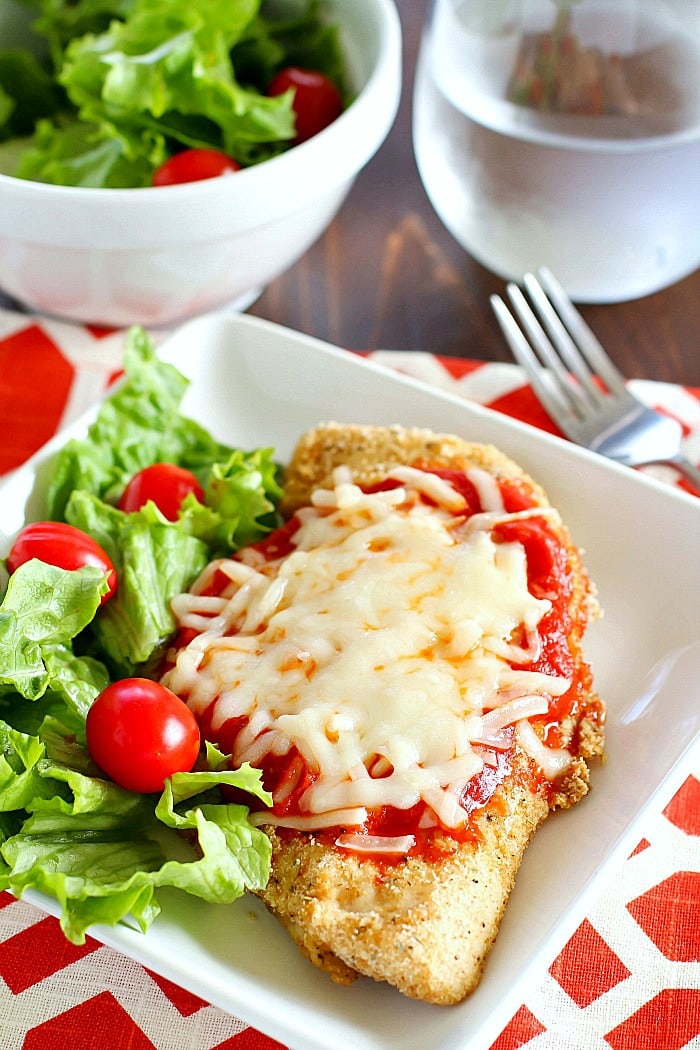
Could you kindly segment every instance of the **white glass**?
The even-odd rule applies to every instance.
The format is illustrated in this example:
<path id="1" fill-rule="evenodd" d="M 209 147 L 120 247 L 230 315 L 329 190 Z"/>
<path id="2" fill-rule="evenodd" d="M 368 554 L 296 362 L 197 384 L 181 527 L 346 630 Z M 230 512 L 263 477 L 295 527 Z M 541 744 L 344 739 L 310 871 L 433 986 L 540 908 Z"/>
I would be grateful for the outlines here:
<path id="1" fill-rule="evenodd" d="M 504 278 L 519 279 L 525 271 L 547 264 L 577 301 L 610 302 L 636 298 L 669 285 L 700 266 L 700 0 L 434 0 L 419 54 L 414 93 L 413 132 L 417 164 L 430 201 L 447 228 L 474 258 Z"/>

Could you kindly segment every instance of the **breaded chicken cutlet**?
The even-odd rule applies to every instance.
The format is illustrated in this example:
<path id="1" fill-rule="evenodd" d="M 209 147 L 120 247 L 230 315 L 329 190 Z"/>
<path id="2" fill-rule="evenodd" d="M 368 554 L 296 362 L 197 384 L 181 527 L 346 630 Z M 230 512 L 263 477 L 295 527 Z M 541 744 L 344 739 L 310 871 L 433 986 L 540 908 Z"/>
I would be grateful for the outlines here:
<path id="1" fill-rule="evenodd" d="M 498 449 L 423 430 L 327 424 L 302 436 L 286 471 L 283 508 L 288 522 L 268 539 L 215 566 L 218 631 L 194 675 L 189 662 L 176 662 L 167 682 L 195 711 L 205 734 L 234 757 L 260 767 L 275 804 L 253 815 L 272 840 L 272 874 L 260 895 L 309 959 L 342 984 L 362 975 L 390 983 L 407 996 L 438 1004 L 457 1003 L 477 987 L 527 844 L 552 809 L 576 804 L 589 790 L 589 760 L 602 754 L 604 712 L 582 652 L 582 636 L 599 609 L 579 552 L 542 489 Z M 197 592 L 212 596 L 212 573 L 193 589 L 192 609 L 198 614 Z"/>

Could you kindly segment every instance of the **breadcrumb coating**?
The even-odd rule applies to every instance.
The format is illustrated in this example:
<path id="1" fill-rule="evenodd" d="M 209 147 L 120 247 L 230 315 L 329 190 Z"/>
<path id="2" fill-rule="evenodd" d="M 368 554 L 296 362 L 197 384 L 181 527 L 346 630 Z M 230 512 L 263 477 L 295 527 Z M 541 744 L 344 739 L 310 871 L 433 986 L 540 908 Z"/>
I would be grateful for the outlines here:
<path id="1" fill-rule="evenodd" d="M 359 975 L 390 983 L 406 996 L 440 1005 L 456 1004 L 476 988 L 497 933 L 527 845 L 553 808 L 575 805 L 589 790 L 589 761 L 603 753 L 602 706 L 593 692 L 588 699 L 596 718 L 568 719 L 560 726 L 563 743 L 574 753 L 574 762 L 554 793 L 533 776 L 533 761 L 516 747 L 512 770 L 488 805 L 475 816 L 476 841 L 459 843 L 446 836 L 439 859 L 412 857 L 388 866 L 332 847 L 313 835 L 267 829 L 273 848 L 271 879 L 259 896 L 285 926 L 305 956 L 337 982 L 349 983 Z M 288 514 L 308 503 L 312 489 L 331 485 L 334 468 L 348 465 L 357 484 L 368 484 L 381 479 L 396 465 L 421 463 L 459 469 L 479 466 L 499 478 L 518 479 L 530 490 L 539 505 L 549 506 L 546 494 L 518 465 L 497 449 L 426 430 L 327 424 L 302 435 L 286 472 L 284 510 Z M 584 662 L 581 646 L 584 625 L 598 614 L 597 600 L 578 551 L 564 525 L 555 526 L 568 554 L 575 581 L 572 604 L 576 626 L 568 642 L 577 662 Z"/>

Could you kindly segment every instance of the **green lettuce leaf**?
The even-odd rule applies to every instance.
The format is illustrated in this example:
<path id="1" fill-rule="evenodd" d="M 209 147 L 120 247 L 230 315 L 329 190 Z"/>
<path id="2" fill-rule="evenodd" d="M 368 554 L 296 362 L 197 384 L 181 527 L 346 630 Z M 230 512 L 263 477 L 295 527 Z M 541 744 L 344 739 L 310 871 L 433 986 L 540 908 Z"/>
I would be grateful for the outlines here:
<path id="1" fill-rule="evenodd" d="M 55 460 L 46 495 L 48 517 L 63 520 L 68 502 L 75 490 L 81 490 L 115 504 L 129 479 L 139 470 L 155 462 L 169 462 L 188 469 L 198 477 L 216 514 L 239 521 L 237 526 L 230 522 L 220 530 L 223 536 L 227 528 L 236 538 L 236 547 L 261 537 L 275 524 L 274 509 L 281 493 L 277 480 L 277 469 L 270 448 L 244 453 L 217 441 L 206 429 L 180 412 L 181 403 L 189 383 L 175 367 L 159 360 L 148 334 L 136 327 L 127 333 L 124 358 L 126 380 L 105 402 L 85 438 L 69 442 Z M 195 528 L 192 533 L 199 535 L 207 530 Z"/>
<path id="2" fill-rule="evenodd" d="M 126 381 L 105 403 L 85 438 L 68 443 L 57 457 L 47 493 L 48 516 L 69 522 L 92 536 L 111 558 L 120 580 L 116 595 L 101 608 L 88 630 L 94 644 L 93 653 L 120 677 L 153 668 L 176 625 L 170 608 L 173 597 L 187 589 L 215 555 L 227 555 L 242 545 L 257 541 L 277 524 L 276 505 L 281 494 L 272 449 L 244 451 L 219 443 L 205 429 L 178 411 L 188 383 L 179 371 L 158 360 L 149 338 L 138 328 L 128 334 L 125 358 Z M 125 513 L 114 506 L 133 473 L 154 462 L 170 462 L 194 471 L 205 490 L 205 505 L 190 497 L 184 504 L 177 522 L 168 521 L 152 502 L 134 513 Z"/>
<path id="3" fill-rule="evenodd" d="M 38 13 L 33 29 L 48 44 L 50 70 L 23 52 L 18 59 L 7 54 L 5 76 L 0 51 L 0 137 L 24 136 L 36 131 L 13 172 L 20 177 L 65 185 L 127 188 L 151 185 L 153 170 L 173 152 L 190 147 L 222 149 L 244 165 L 256 164 L 290 147 L 295 135 L 291 93 L 269 98 L 266 89 L 277 70 L 290 63 L 320 69 L 344 91 L 344 66 L 337 27 L 328 25 L 321 0 L 301 0 L 291 6 L 250 0 L 75 0 L 27 0 Z"/>
<path id="4" fill-rule="evenodd" d="M 0 812 L 10 812 L 27 808 L 36 799 L 52 792 L 52 788 L 46 788 L 38 769 L 41 762 L 45 761 L 46 751 L 44 744 L 37 736 L 24 734 L 0 720 Z"/>
<path id="5" fill-rule="evenodd" d="M 100 679 L 92 663 L 74 662 L 68 676 L 78 675 L 83 682 L 74 688 L 66 686 L 63 659 L 73 656 L 69 642 L 92 621 L 107 586 L 104 575 L 98 568 L 86 567 L 75 572 L 70 572 L 33 560 L 20 567 L 10 578 L 0 609 L 0 697 L 15 690 L 27 699 L 36 700 L 45 694 L 50 685 L 66 691 L 66 697 L 83 716 L 86 709 L 86 690 L 90 703 L 99 688 L 92 695 L 91 680 L 98 686 Z"/>
<path id="6" fill-rule="evenodd" d="M 176 626 L 171 609 L 171 599 L 187 589 L 210 560 L 209 549 L 203 541 L 191 535 L 183 528 L 162 518 L 151 522 L 142 512 L 127 514 L 78 489 L 70 498 L 65 514 L 66 521 L 91 535 L 110 556 L 117 572 L 119 584 L 116 594 L 101 610 L 89 628 L 96 642 L 98 655 L 106 661 L 117 678 L 130 675 L 157 656 Z"/>
<path id="7" fill-rule="evenodd" d="M 38 120 L 56 113 L 66 106 L 65 95 L 42 63 L 28 51 L 24 50 L 0 51 L 0 139 L 31 135 Z"/>
<path id="8" fill-rule="evenodd" d="M 124 351 L 125 380 L 105 402 L 85 438 L 68 442 L 56 459 L 46 496 L 48 515 L 57 521 L 63 518 L 67 502 L 74 490 L 80 489 L 106 499 L 116 498 L 132 475 L 144 466 L 157 461 L 174 462 L 193 470 L 202 464 L 226 458 L 231 450 L 214 440 L 205 429 L 180 414 L 180 405 L 188 385 L 187 379 L 174 367 L 159 360 L 149 336 L 141 329 L 135 328 L 127 332 Z"/>
<path id="9" fill-rule="evenodd" d="M 112 924 L 130 918 L 145 932 L 160 911 L 156 890 L 165 886 L 176 887 L 212 903 L 230 903 L 249 889 L 262 888 L 269 877 L 270 845 L 267 835 L 248 824 L 248 806 L 223 802 L 218 789 L 221 784 L 236 787 L 269 804 L 270 796 L 262 789 L 259 772 L 243 766 L 238 772 L 225 769 L 174 775 L 160 799 L 123 790 L 94 772 L 87 752 L 55 720 L 47 719 L 40 738 L 23 736 L 0 722 L 0 811 L 4 814 L 0 827 L 0 887 L 20 896 L 28 887 L 53 896 L 61 905 L 61 928 L 72 942 L 83 943 L 87 928 L 96 923 Z M 17 810 L 24 810 L 18 822 Z"/>
<path id="10" fill-rule="evenodd" d="M 232 49 L 232 60 L 241 81 L 254 84 L 263 92 L 279 68 L 289 65 L 313 69 L 322 72 L 335 83 L 348 102 L 349 98 L 346 82 L 345 60 L 337 25 L 324 18 L 324 5 L 322 0 L 311 0 L 305 5 L 263 4 L 259 16 L 251 23 L 245 37 Z"/>
<path id="11" fill-rule="evenodd" d="M 183 527 L 206 542 L 213 550 L 223 552 L 232 551 L 256 541 L 277 523 L 275 509 L 282 492 L 278 482 L 278 469 L 273 459 L 272 449 L 257 449 L 247 453 L 236 448 L 224 462 L 213 463 L 204 476 L 205 504 L 200 504 L 192 497 L 183 508 L 180 521 Z"/>
<path id="12" fill-rule="evenodd" d="M 60 80 L 83 121 L 99 126 L 106 137 L 120 140 L 133 160 L 154 134 L 183 146 L 195 144 L 223 150 L 245 165 L 262 158 L 262 145 L 274 144 L 269 154 L 279 151 L 278 143 L 294 138 L 294 120 L 289 97 L 268 97 L 237 83 L 229 53 L 259 9 L 259 0 L 202 0 L 197 4 L 177 4 L 169 0 L 138 0 L 123 22 L 113 22 L 106 33 L 96 36 L 84 36 L 71 42 L 66 51 Z M 137 128 L 144 133 L 142 139 L 132 133 Z"/>
<path id="13" fill-rule="evenodd" d="M 120 19 L 125 17 L 134 5 L 134 0 L 72 0 L 68 3 L 63 0 L 26 0 L 24 2 L 38 12 L 33 25 L 36 34 L 47 40 L 56 70 L 60 69 L 64 51 L 70 41 L 86 34 L 94 34 L 104 32 L 115 18 Z"/>
<path id="14" fill-rule="evenodd" d="M 0 607 L 0 887 L 20 896 L 29 887 L 54 897 L 60 903 L 62 928 L 69 939 L 81 944 L 90 925 L 129 920 L 145 931 L 159 912 L 158 889 L 172 886 L 211 902 L 228 902 L 267 883 L 271 847 L 266 835 L 250 823 L 248 806 L 224 801 L 223 788 L 234 788 L 267 805 L 272 801 L 255 769 L 230 770 L 229 759 L 209 744 L 200 769 L 170 778 L 160 798 L 125 791 L 104 777 L 91 760 L 85 741 L 85 720 L 91 704 L 113 676 L 129 675 L 158 659 L 175 626 L 169 604 L 199 574 L 219 546 L 228 553 L 232 546 L 259 538 L 276 522 L 275 504 L 280 492 L 270 449 L 246 453 L 223 445 L 178 411 L 188 381 L 175 369 L 159 361 L 146 334 L 135 329 L 128 338 L 125 381 L 105 404 L 85 439 L 70 443 L 55 461 L 48 501 L 54 517 L 70 522 L 92 535 L 113 560 L 119 579 L 117 594 L 101 605 L 107 585 L 102 571 L 89 567 L 70 572 L 32 559 L 11 574 Z M 177 522 L 168 522 L 152 503 L 134 513 L 124 513 L 112 504 L 133 472 L 160 458 L 199 472 L 209 505 L 190 499 Z"/>
<path id="15" fill-rule="evenodd" d="M 156 815 L 164 825 L 182 832 L 196 832 L 202 859 L 185 867 L 169 862 L 160 873 L 161 878 L 171 880 L 164 884 L 179 886 L 212 903 L 231 903 L 248 888 L 263 888 L 268 880 L 271 854 L 270 840 L 262 831 L 250 825 L 247 819 L 249 810 L 245 805 L 202 800 L 200 805 L 192 807 L 192 800 L 212 789 L 226 786 L 247 792 L 270 805 L 273 798 L 262 789 L 260 772 L 246 764 L 235 770 L 225 769 L 220 763 L 217 769 L 207 772 L 181 773 L 169 779 L 156 808 Z M 210 748 L 210 756 L 216 750 Z"/>
<path id="16" fill-rule="evenodd" d="M 164 161 L 168 155 L 163 138 L 140 131 L 137 137 L 138 151 L 128 151 L 125 135 L 117 137 L 106 133 L 100 125 L 78 120 L 75 116 L 62 114 L 52 121 L 45 119 L 38 121 L 33 139 L 24 146 L 12 172 L 18 178 L 55 184 L 88 188 L 136 188 L 148 183 L 152 170 Z"/>
<path id="17" fill-rule="evenodd" d="M 277 469 L 270 449 L 244 453 L 219 442 L 204 427 L 179 412 L 189 381 L 174 367 L 159 360 L 149 336 L 141 329 L 135 328 L 127 333 L 124 358 L 125 380 L 106 401 L 86 437 L 68 442 L 55 461 L 46 496 L 48 514 L 52 519 L 63 520 L 69 499 L 75 490 L 82 490 L 114 504 L 134 473 L 155 462 L 173 463 L 192 471 L 206 489 L 209 485 L 212 503 L 222 515 L 231 514 L 242 521 L 241 532 L 247 537 L 251 532 L 259 539 L 274 523 L 274 518 L 264 521 L 274 510 L 281 492 L 277 480 Z M 239 496 L 247 493 L 243 508 L 235 506 L 229 496 L 235 491 Z M 260 493 L 252 500 L 250 494 L 257 484 Z"/>

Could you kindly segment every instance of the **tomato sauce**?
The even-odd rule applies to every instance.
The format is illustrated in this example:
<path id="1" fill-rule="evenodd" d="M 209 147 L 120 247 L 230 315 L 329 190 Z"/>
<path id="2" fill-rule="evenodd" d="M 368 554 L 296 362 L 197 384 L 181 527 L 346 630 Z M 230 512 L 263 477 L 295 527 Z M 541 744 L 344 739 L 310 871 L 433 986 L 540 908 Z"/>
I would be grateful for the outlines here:
<path id="1" fill-rule="evenodd" d="M 533 662 L 515 667 L 571 679 L 571 686 L 562 696 L 551 699 L 548 713 L 532 720 L 544 723 L 544 741 L 553 748 L 562 744 L 560 724 L 569 715 L 578 723 L 584 716 L 598 718 L 601 710 L 585 703 L 592 682 L 589 667 L 574 658 L 568 638 L 578 639 L 586 628 L 584 602 L 576 622 L 571 610 L 574 582 L 569 553 L 549 524 L 546 514 L 498 523 L 491 532 L 495 542 L 520 542 L 526 551 L 528 587 L 534 597 L 549 599 L 551 608 L 538 625 L 541 652 Z M 497 812 L 501 807 L 497 789 L 512 772 L 516 736 L 512 727 L 505 731 L 510 743 L 507 748 L 489 754 L 488 762 L 468 783 L 459 801 L 469 817 L 462 829 L 442 828 L 422 801 L 406 811 L 386 806 L 371 811 L 363 828 L 332 828 L 314 832 L 316 838 L 332 846 L 340 833 L 347 831 L 389 837 L 413 835 L 416 841 L 409 854 L 429 858 L 444 854 L 451 842 L 477 841 L 479 837 L 475 815 L 486 809 Z M 277 798 L 272 811 L 279 817 L 300 814 L 299 799 L 318 775 L 305 764 L 296 748 L 282 756 L 267 755 L 261 762 L 265 787 Z M 295 517 L 253 546 L 270 562 L 284 557 L 294 550 L 293 536 L 300 524 Z M 449 482 L 465 498 L 466 510 L 458 512 L 461 519 L 483 511 L 477 488 L 462 471 L 421 466 Z M 203 736 L 215 742 L 226 754 L 231 752 L 237 735 L 245 725 L 246 719 L 231 719 L 214 731 L 210 721 L 211 709 L 200 720 Z M 502 481 L 498 484 L 506 513 L 516 513 L 539 505 L 533 494 L 522 482 Z M 552 787 L 533 766 L 528 784 L 538 790 L 551 791 Z M 372 854 L 372 859 L 386 865 L 403 861 L 403 856 Z M 401 483 L 390 479 L 366 488 L 372 492 L 398 487 Z M 209 592 L 218 593 L 223 583 L 216 578 Z M 300 834 L 281 827 L 280 834 Z M 250 805 L 249 795 L 240 800 Z"/>

